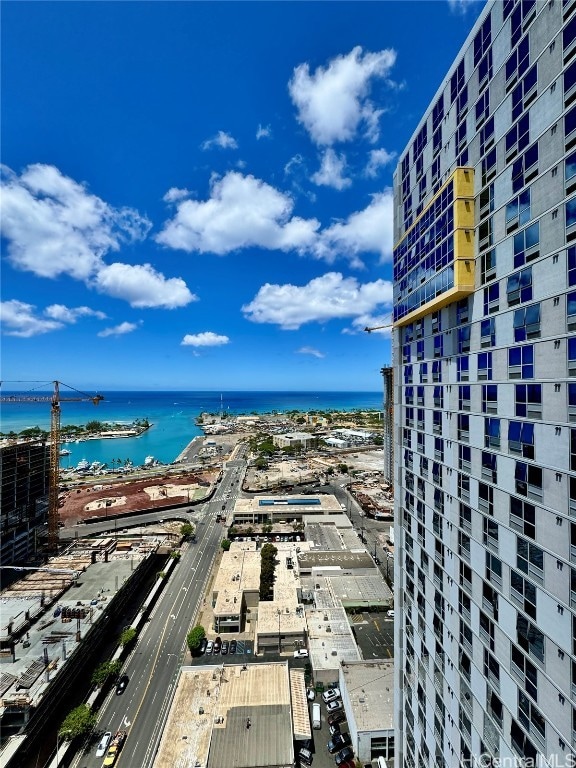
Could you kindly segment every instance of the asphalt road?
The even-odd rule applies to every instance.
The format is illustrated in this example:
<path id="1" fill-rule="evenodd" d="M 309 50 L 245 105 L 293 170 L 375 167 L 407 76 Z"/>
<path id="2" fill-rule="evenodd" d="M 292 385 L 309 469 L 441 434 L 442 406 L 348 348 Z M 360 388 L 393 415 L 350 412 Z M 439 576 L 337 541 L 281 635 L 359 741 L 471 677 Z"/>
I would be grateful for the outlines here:
<path id="1" fill-rule="evenodd" d="M 197 542 L 185 545 L 182 555 L 138 639 L 134 649 L 123 667 L 122 673 L 129 676 L 129 684 L 122 695 L 117 695 L 114 688 L 100 709 L 94 738 L 82 753 L 77 754 L 72 765 L 83 768 L 100 768 L 104 759 L 94 756 L 101 732 L 127 729 L 128 736 L 115 766 L 122 768 L 149 768 L 153 763 L 168 712 L 180 666 L 191 661 L 184 640 L 204 597 L 214 558 L 219 550 L 223 534 L 222 525 L 214 520 L 223 505 L 232 505 L 237 494 L 239 473 L 243 472 L 242 461 L 228 466 L 213 499 L 194 512 L 200 521 L 196 528 Z"/>

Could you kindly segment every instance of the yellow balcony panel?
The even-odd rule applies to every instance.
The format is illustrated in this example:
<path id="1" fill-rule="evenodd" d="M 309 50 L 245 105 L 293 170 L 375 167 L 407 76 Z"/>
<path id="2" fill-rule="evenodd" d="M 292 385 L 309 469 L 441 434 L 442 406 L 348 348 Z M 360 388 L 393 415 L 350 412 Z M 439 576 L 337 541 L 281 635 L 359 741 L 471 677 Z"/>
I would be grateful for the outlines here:
<path id="1" fill-rule="evenodd" d="M 455 259 L 461 258 L 474 259 L 474 229 L 459 229 L 454 232 L 454 253 Z"/>
<path id="2" fill-rule="evenodd" d="M 454 229 L 465 228 L 473 229 L 475 224 L 474 201 L 467 199 L 456 199 L 454 203 Z"/>
<path id="3" fill-rule="evenodd" d="M 475 264 L 473 259 L 458 258 L 454 264 L 454 276 L 455 288 L 460 291 L 465 291 L 467 295 L 473 292 L 475 287 Z"/>
<path id="4" fill-rule="evenodd" d="M 473 279 L 472 286 L 468 287 L 457 285 L 450 289 L 404 316 L 395 322 L 393 327 L 398 328 L 402 327 L 422 318 L 427 315 L 433 312 L 441 309 L 473 293 L 474 289 Z M 472 276 L 475 271 L 472 267 Z"/>
<path id="5" fill-rule="evenodd" d="M 456 169 L 452 177 L 454 181 L 455 198 L 461 198 L 459 197 L 474 199 L 474 169 L 471 167 L 462 167 Z"/>

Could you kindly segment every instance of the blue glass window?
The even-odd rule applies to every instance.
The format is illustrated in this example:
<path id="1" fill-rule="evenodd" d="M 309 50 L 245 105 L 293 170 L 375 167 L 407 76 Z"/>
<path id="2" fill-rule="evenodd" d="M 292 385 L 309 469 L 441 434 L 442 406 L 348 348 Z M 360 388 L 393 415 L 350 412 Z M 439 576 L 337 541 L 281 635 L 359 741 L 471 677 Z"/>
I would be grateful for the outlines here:
<path id="1" fill-rule="evenodd" d="M 471 389 L 470 385 L 459 385 L 459 410 L 470 410 L 471 393 Z"/>
<path id="2" fill-rule="evenodd" d="M 464 85 L 465 79 L 464 58 L 457 66 L 453 74 L 452 74 L 450 83 L 451 87 L 451 102 L 455 101 L 458 94 Z"/>
<path id="3" fill-rule="evenodd" d="M 485 447 L 498 448 L 500 447 L 500 418 L 485 417 Z"/>
<path id="4" fill-rule="evenodd" d="M 508 154 L 514 150 L 517 153 L 521 151 L 528 146 L 529 140 L 529 113 L 524 114 L 505 135 L 505 151 L 508 159 L 512 159 Z"/>
<path id="5" fill-rule="evenodd" d="M 529 267 L 509 276 L 507 282 L 507 294 L 508 306 L 513 306 L 519 303 L 532 300 L 532 268 Z"/>
<path id="6" fill-rule="evenodd" d="M 570 109 L 566 114 L 564 118 L 565 138 L 569 137 L 576 127 L 576 106 Z"/>
<path id="7" fill-rule="evenodd" d="M 434 382 L 442 382 L 442 374 L 441 361 L 438 360 L 433 362 L 432 367 L 432 377 Z"/>
<path id="8" fill-rule="evenodd" d="M 484 288 L 483 295 L 483 301 L 484 315 L 488 315 L 498 311 L 499 309 L 499 283 L 496 282 Z"/>
<path id="9" fill-rule="evenodd" d="M 540 336 L 540 304 L 538 303 L 527 307 L 515 310 L 513 318 L 514 336 L 516 343 Z"/>
<path id="10" fill-rule="evenodd" d="M 478 380 L 491 380 L 493 375 L 492 362 L 492 352 L 478 353 L 477 364 L 477 372 Z"/>
<path id="11" fill-rule="evenodd" d="M 516 228 L 525 224 L 531 219 L 531 191 L 529 187 L 506 205 L 506 220 L 507 232 L 511 231 L 512 228 Z"/>
<path id="12" fill-rule="evenodd" d="M 534 378 L 534 350 L 532 345 L 524 345 L 522 346 L 509 348 L 508 353 L 509 378 L 520 378 L 525 379 Z"/>
<path id="13" fill-rule="evenodd" d="M 515 415 L 522 418 L 541 418 L 542 414 L 542 384 L 519 384 L 515 386 Z"/>
<path id="14" fill-rule="evenodd" d="M 474 39 L 474 66 L 476 67 L 482 57 L 491 45 L 491 17 L 489 14 L 482 24 Z"/>
<path id="15" fill-rule="evenodd" d="M 443 356 L 443 336 L 444 335 L 440 334 L 434 337 L 434 357 L 439 357 Z"/>
<path id="16" fill-rule="evenodd" d="M 404 383 L 407 384 L 412 384 L 413 382 L 413 370 L 412 365 L 408 365 L 404 366 Z"/>
<path id="17" fill-rule="evenodd" d="M 497 411 L 497 385 L 493 384 L 482 386 L 482 413 L 493 413 Z"/>
<path id="18" fill-rule="evenodd" d="M 469 381 L 469 357 L 467 356 L 457 357 L 457 381 Z"/>
<path id="19" fill-rule="evenodd" d="M 471 329 L 470 325 L 466 325 L 458 328 L 458 353 L 461 354 L 470 350 L 470 341 Z"/>
<path id="20" fill-rule="evenodd" d="M 411 345 L 406 343 L 403 347 L 403 362 L 406 363 L 410 362 L 411 358 Z"/>
<path id="21" fill-rule="evenodd" d="M 494 346 L 496 343 L 495 319 L 494 317 L 481 321 L 481 346 Z"/>
<path id="22" fill-rule="evenodd" d="M 571 336 L 567 340 L 567 355 L 568 363 L 572 363 L 576 362 L 576 337 Z"/>
<path id="23" fill-rule="evenodd" d="M 506 78 L 507 83 L 512 78 L 521 77 L 528 68 L 529 66 L 529 39 L 527 34 L 512 52 L 505 64 Z"/>
<path id="24" fill-rule="evenodd" d="M 444 99 L 443 94 L 441 94 L 433 108 L 432 117 L 432 124 L 433 130 L 436 130 L 441 123 L 444 116 Z"/>
<path id="25" fill-rule="evenodd" d="M 480 154 L 484 155 L 486 151 L 488 142 L 494 137 L 494 118 L 492 117 L 486 121 L 480 131 Z"/>
<path id="26" fill-rule="evenodd" d="M 425 362 L 420 364 L 419 373 L 419 379 L 421 383 L 426 383 L 428 379 L 428 364 L 429 363 Z"/>
<path id="27" fill-rule="evenodd" d="M 538 221 L 514 235 L 514 267 L 519 267 L 525 264 L 526 262 L 539 256 L 539 223 Z"/>
<path id="28" fill-rule="evenodd" d="M 489 90 L 487 89 L 481 94 L 476 103 L 475 108 L 475 112 L 476 122 L 477 128 L 481 121 L 482 122 L 489 117 Z"/>
<path id="29" fill-rule="evenodd" d="M 486 79 L 490 79 L 492 76 L 492 49 L 489 49 L 481 60 L 478 67 L 478 77 L 480 86 Z"/>
<path id="30" fill-rule="evenodd" d="M 565 158 L 565 181 L 567 182 L 576 176 L 576 152 L 575 152 Z"/>
<path id="31" fill-rule="evenodd" d="M 568 66 L 564 72 L 564 94 L 566 95 L 570 90 L 576 83 L 576 62 L 574 62 L 569 66 Z"/>
<path id="32" fill-rule="evenodd" d="M 413 405 L 414 403 L 414 390 L 413 386 L 406 386 L 405 389 L 404 393 L 405 397 L 405 403 L 408 405 Z"/>
<path id="33" fill-rule="evenodd" d="M 514 162 L 512 168 L 512 190 L 514 193 L 520 191 L 538 172 L 537 166 L 538 162 L 538 143 L 536 142 L 525 151 L 523 155 Z"/>
<path id="34" fill-rule="evenodd" d="M 565 205 L 566 223 L 566 228 L 570 227 L 576 223 L 576 198 L 572 198 L 571 200 L 567 201 Z"/>
<path id="35" fill-rule="evenodd" d="M 534 459 L 535 454 L 534 449 L 534 424 L 529 422 L 510 421 L 508 428 L 508 447 L 510 452 L 520 454 L 525 458 L 530 459 Z"/>
<path id="36" fill-rule="evenodd" d="M 567 317 L 570 322 L 572 322 L 572 320 L 576 314 L 576 291 L 571 293 L 567 294 Z"/>

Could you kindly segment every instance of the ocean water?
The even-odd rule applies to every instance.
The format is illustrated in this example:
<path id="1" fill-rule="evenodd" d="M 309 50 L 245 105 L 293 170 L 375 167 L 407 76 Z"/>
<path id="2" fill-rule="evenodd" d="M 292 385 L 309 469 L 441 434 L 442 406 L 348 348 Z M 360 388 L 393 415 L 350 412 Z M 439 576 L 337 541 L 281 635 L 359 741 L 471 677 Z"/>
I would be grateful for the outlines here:
<path id="1" fill-rule="evenodd" d="M 146 457 L 150 455 L 164 464 L 175 460 L 193 438 L 203 433 L 194 422 L 201 412 L 239 414 L 321 410 L 352 411 L 358 409 L 382 410 L 383 392 L 128 392 L 103 392 L 104 399 L 96 406 L 90 401 L 80 402 L 65 399 L 77 396 L 75 392 L 60 389 L 61 425 L 83 425 L 92 420 L 130 424 L 135 420 L 147 418 L 152 427 L 137 438 L 93 440 L 76 443 L 63 443 L 62 447 L 71 451 L 69 456 L 62 457 L 62 467 L 75 466 L 83 459 L 106 463 L 111 467 L 128 459 L 135 465 L 143 464 Z M 37 426 L 49 432 L 50 426 L 50 392 L 33 392 L 34 396 L 46 397 L 44 402 L 4 402 L 0 404 L 0 432 L 7 433 Z M 18 393 L 3 392 L 4 397 Z"/>

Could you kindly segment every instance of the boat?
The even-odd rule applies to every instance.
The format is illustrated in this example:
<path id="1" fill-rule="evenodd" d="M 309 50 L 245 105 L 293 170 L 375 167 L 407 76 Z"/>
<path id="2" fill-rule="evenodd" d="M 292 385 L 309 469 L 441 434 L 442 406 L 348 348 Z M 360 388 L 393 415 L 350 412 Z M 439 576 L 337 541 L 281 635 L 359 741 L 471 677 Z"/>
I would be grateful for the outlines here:
<path id="1" fill-rule="evenodd" d="M 144 462 L 144 466 L 154 466 L 156 462 L 154 456 L 150 455 L 146 456 Z"/>
<path id="2" fill-rule="evenodd" d="M 86 459 L 82 459 L 77 465 L 76 467 L 76 471 L 82 471 L 86 470 L 90 468 L 90 464 Z"/>
<path id="3" fill-rule="evenodd" d="M 59 453 L 61 457 L 62 456 L 67 456 L 71 454 L 71 451 L 67 449 L 61 449 Z"/>

